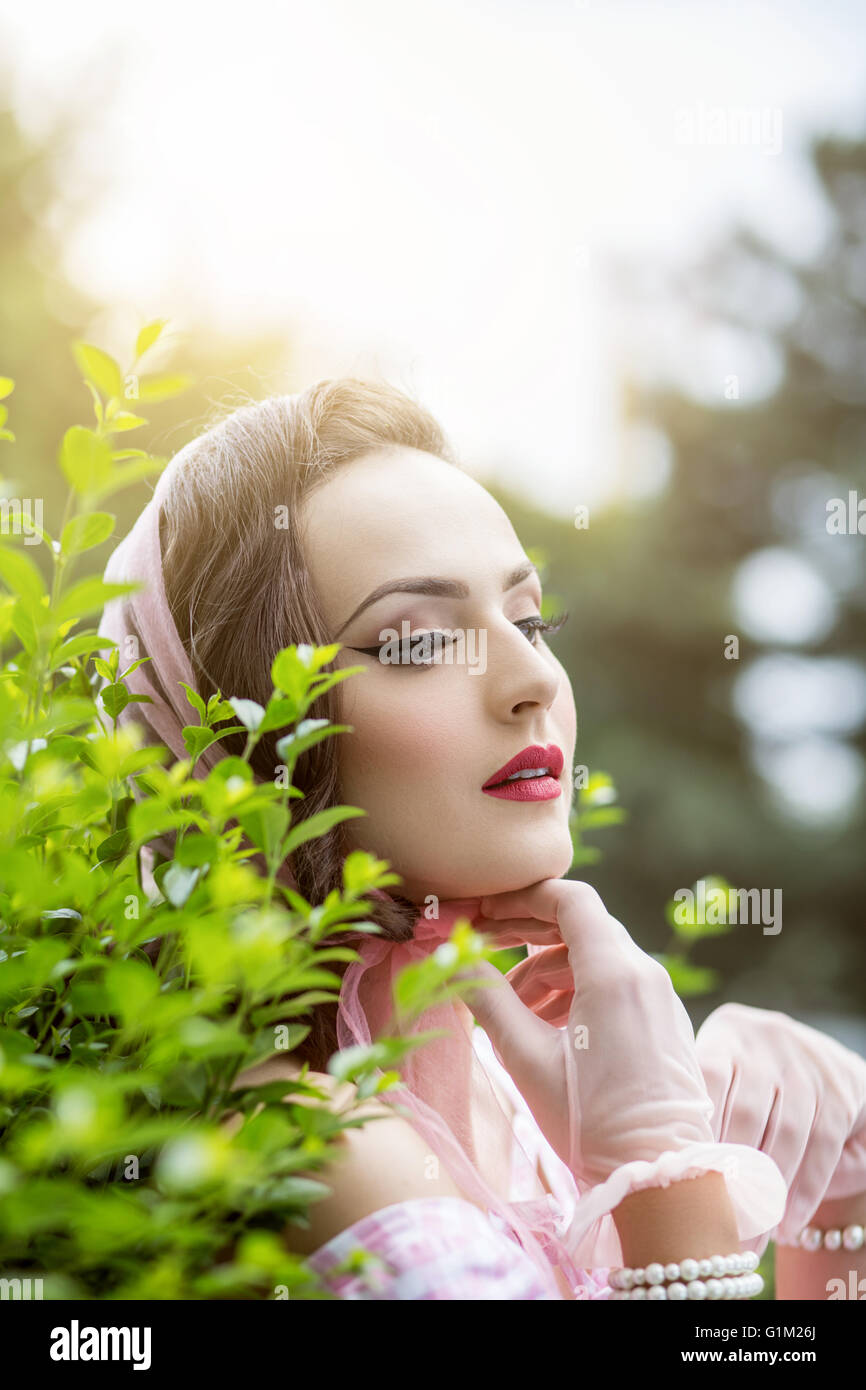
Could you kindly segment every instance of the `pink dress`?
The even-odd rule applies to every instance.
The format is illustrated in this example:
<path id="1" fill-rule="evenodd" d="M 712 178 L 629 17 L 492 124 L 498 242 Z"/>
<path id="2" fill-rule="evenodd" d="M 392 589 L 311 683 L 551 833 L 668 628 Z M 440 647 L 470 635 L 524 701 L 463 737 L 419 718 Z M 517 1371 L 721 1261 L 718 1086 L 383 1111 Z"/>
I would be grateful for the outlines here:
<path id="1" fill-rule="evenodd" d="M 421 1301 L 438 1300 L 552 1300 L 563 1298 L 553 1278 L 545 1285 L 534 1262 L 520 1245 L 517 1235 L 493 1212 L 486 1213 L 473 1203 L 455 1196 L 419 1197 L 390 1205 L 355 1222 L 310 1255 L 307 1262 L 329 1291 L 341 1299 Z M 491 1079 L 511 1103 L 515 1137 L 543 1175 L 550 1192 L 548 1201 L 564 1227 L 572 1215 L 579 1194 L 569 1172 L 548 1144 L 507 1072 L 499 1065 L 484 1030 L 474 1028 L 473 1045 Z M 607 1282 L 608 1269 L 580 1270 L 572 1265 L 560 1266 L 575 1299 L 609 1299 L 612 1291 Z M 517 1163 L 510 1200 L 522 1200 Z M 348 1260 L 349 1268 L 338 1274 L 336 1268 Z"/>

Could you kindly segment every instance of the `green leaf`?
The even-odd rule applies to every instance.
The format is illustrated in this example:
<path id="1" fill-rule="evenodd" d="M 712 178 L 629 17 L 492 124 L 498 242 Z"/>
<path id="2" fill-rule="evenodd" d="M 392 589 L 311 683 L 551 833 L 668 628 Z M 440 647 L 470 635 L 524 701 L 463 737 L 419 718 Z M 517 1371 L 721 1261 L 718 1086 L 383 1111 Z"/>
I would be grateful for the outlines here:
<path id="1" fill-rule="evenodd" d="M 724 935 L 732 931 L 737 921 L 737 902 L 736 891 L 720 876 L 707 876 L 688 890 L 689 898 L 672 898 L 666 905 L 665 914 L 675 933 L 684 940 L 695 940 L 700 938 Z"/>
<path id="2" fill-rule="evenodd" d="M 581 807 L 608 805 L 616 801 L 617 794 L 614 782 L 609 774 L 602 772 L 595 772 L 589 776 L 588 785 L 579 789 L 578 799 Z"/>
<path id="3" fill-rule="evenodd" d="M 112 535 L 116 519 L 114 515 L 106 512 L 95 512 L 74 517 L 65 525 L 61 538 L 61 549 L 66 554 L 78 554 L 101 544 Z"/>
<path id="4" fill-rule="evenodd" d="M 146 656 L 139 658 L 132 662 L 120 673 L 121 679 L 125 680 L 128 676 L 141 666 L 153 658 Z"/>
<path id="5" fill-rule="evenodd" d="M 93 489 L 91 496 L 93 500 L 102 500 L 147 477 L 154 472 L 161 472 L 165 466 L 165 460 L 159 457 L 141 456 L 142 451 L 135 451 L 138 461 L 123 467 L 117 466 L 118 454 L 112 454 L 114 466 L 111 475 L 106 482 Z"/>
<path id="6" fill-rule="evenodd" d="M 174 397 L 186 391 L 192 384 L 192 379 L 186 375 L 162 375 L 140 378 L 138 384 L 138 394 L 131 398 L 146 402 L 160 402 Z"/>
<path id="7" fill-rule="evenodd" d="M 384 882 L 383 874 L 387 867 L 386 861 L 377 859 L 367 851 L 356 850 L 350 852 L 343 861 L 343 870 L 342 874 L 344 891 L 350 897 L 358 897 L 375 887 L 381 886 Z"/>
<path id="8" fill-rule="evenodd" d="M 213 725 L 234 718 L 234 711 L 227 701 L 223 700 L 220 694 L 216 693 L 209 698 L 207 706 L 206 722 Z"/>
<path id="9" fill-rule="evenodd" d="M 124 583 L 108 583 L 97 577 L 93 576 L 79 582 L 70 588 L 62 598 L 55 611 L 55 616 L 58 623 L 62 623 L 102 609 L 106 603 L 112 599 L 137 590 L 142 586 L 138 582 Z"/>
<path id="10" fill-rule="evenodd" d="M 577 814 L 577 823 L 580 830 L 589 830 L 622 824 L 627 818 L 627 812 L 622 808 L 610 806 L 598 806 L 600 807 L 586 810 L 581 809 Z"/>
<path id="11" fill-rule="evenodd" d="M 280 803 L 272 803 L 238 815 L 238 819 L 245 833 L 254 845 L 270 857 L 278 846 L 289 824 L 289 811 Z"/>
<path id="12" fill-rule="evenodd" d="M 233 697 L 228 700 L 236 716 L 248 731 L 254 732 L 258 729 L 264 717 L 264 708 L 255 701 Z"/>
<path id="13" fill-rule="evenodd" d="M 111 416 L 107 426 L 110 432 L 123 432 L 139 428 L 147 423 L 146 419 L 128 412 L 120 411 Z"/>
<path id="14" fill-rule="evenodd" d="M 108 1001 L 110 1011 L 117 1014 L 125 1021 L 132 1020 L 153 1001 L 159 991 L 159 979 L 151 967 L 133 960 L 125 959 L 112 962 L 106 971 L 104 979 L 104 988 Z"/>
<path id="15" fill-rule="evenodd" d="M 327 832 L 337 824 L 350 818 L 367 814 L 363 809 L 349 806 L 335 806 L 314 814 L 293 829 L 288 837 L 284 846 L 284 853 L 287 857 L 300 845 Z"/>
<path id="16" fill-rule="evenodd" d="M 352 731 L 353 726 L 331 725 L 328 720 L 304 720 L 299 723 L 296 730 L 280 739 L 276 745 L 276 752 L 281 759 L 288 762 L 290 757 L 294 761 L 306 750 L 330 736 L 341 732 Z"/>
<path id="17" fill-rule="evenodd" d="M 133 750 L 122 762 L 119 771 L 120 777 L 126 777 L 169 759 L 171 755 L 168 749 L 161 745 L 151 745 Z M 130 809 L 135 805 L 134 797 Z"/>
<path id="18" fill-rule="evenodd" d="M 60 465 L 70 485 L 81 495 L 96 493 L 107 484 L 111 476 L 113 464 L 110 446 L 92 431 L 82 426 L 73 426 L 65 432 L 60 452 Z"/>
<path id="19" fill-rule="evenodd" d="M 175 854 L 175 863 L 179 863 L 185 867 L 200 867 L 206 864 L 214 862 L 219 856 L 219 841 L 216 836 L 195 832 L 190 832 L 178 844 Z"/>
<path id="20" fill-rule="evenodd" d="M 327 1071 L 339 1081 L 352 1081 L 372 1070 L 386 1067 L 389 1063 L 401 1060 L 414 1046 L 413 1039 L 385 1038 L 368 1045 L 357 1045 L 345 1048 L 332 1055 L 327 1064 Z M 414 1041 L 427 1040 L 443 1035 L 444 1030 L 428 1030 L 424 1033 L 416 1034 Z"/>
<path id="21" fill-rule="evenodd" d="M 129 693 L 121 683 L 114 683 L 105 686 L 99 693 L 106 711 L 113 720 L 117 719 L 119 715 L 127 706 L 130 702 Z"/>
<path id="22" fill-rule="evenodd" d="M 11 394 L 14 388 L 14 383 L 13 379 L 6 377 L 0 377 L 0 399 L 4 399 Z"/>
<path id="23" fill-rule="evenodd" d="M 123 375 L 117 362 L 108 354 L 98 347 L 80 341 L 73 344 L 73 352 L 80 371 L 85 379 L 91 383 L 102 395 L 109 399 L 123 396 Z"/>
<path id="24" fill-rule="evenodd" d="M 185 691 L 190 704 L 194 707 L 199 714 L 203 725 L 207 720 L 207 710 L 203 698 L 191 685 L 184 681 L 179 682 Z"/>
<path id="25" fill-rule="evenodd" d="M 137 337 L 135 350 L 137 359 L 143 356 L 158 340 L 167 324 L 168 320 L 157 319 L 144 326 L 140 331 Z"/>
<path id="26" fill-rule="evenodd" d="M 290 697 L 300 700 L 305 694 L 310 682 L 310 677 L 335 657 L 340 648 L 340 644 L 335 643 L 319 648 L 314 648 L 307 644 L 286 647 L 279 652 L 272 663 L 271 676 L 274 687 Z"/>
<path id="27" fill-rule="evenodd" d="M 166 898 L 177 908 L 182 907 L 188 899 L 200 877 L 201 871 L 200 867 L 188 867 L 174 860 L 170 865 L 162 877 L 161 890 Z"/>
<path id="28" fill-rule="evenodd" d="M 80 655 L 89 655 L 94 651 L 101 651 L 110 645 L 110 639 L 95 633 L 81 633 L 65 641 L 58 649 L 56 655 L 57 664 L 63 664 Z"/>
<path id="29" fill-rule="evenodd" d="M 131 842 L 131 837 L 126 829 L 121 829 L 109 836 L 97 846 L 97 857 L 101 863 L 114 862 L 123 858 L 128 852 Z"/>
<path id="30" fill-rule="evenodd" d="M 664 965 L 670 975 L 675 991 L 682 997 L 707 994 L 717 987 L 720 978 L 718 972 L 710 968 L 697 966 L 687 961 L 684 957 L 667 954 L 658 954 L 653 957 Z"/>
<path id="31" fill-rule="evenodd" d="M 26 599 L 38 601 L 46 591 L 40 570 L 33 560 L 22 549 L 15 549 L 7 545 L 0 545 L 0 575 L 12 592 Z"/>
<path id="32" fill-rule="evenodd" d="M 220 735 L 203 726 L 190 725 L 183 728 L 182 735 L 186 749 L 190 757 L 195 761 L 215 742 L 219 740 Z"/>
<path id="33" fill-rule="evenodd" d="M 154 800 L 146 800 L 132 807 L 129 818 L 129 828 L 136 841 L 144 843 L 155 836 L 176 828 L 183 824 L 184 818 L 182 814 Z"/>
<path id="34" fill-rule="evenodd" d="M 35 604 L 25 599 L 19 599 L 15 604 L 12 617 L 12 629 L 21 642 L 24 649 L 29 655 L 34 655 L 39 645 L 40 640 L 35 621 L 34 614 Z"/>
<path id="35" fill-rule="evenodd" d="M 275 695 L 269 701 L 265 709 L 264 717 L 259 727 L 261 732 L 282 728 L 292 724 L 296 720 L 298 712 L 297 703 L 294 699 L 289 699 Z"/>

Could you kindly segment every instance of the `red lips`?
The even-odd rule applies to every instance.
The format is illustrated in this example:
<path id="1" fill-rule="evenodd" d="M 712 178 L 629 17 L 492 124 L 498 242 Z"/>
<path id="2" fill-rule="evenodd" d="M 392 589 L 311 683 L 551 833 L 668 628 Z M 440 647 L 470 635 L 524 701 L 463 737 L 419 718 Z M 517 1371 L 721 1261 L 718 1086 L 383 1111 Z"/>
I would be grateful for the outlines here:
<path id="1" fill-rule="evenodd" d="M 508 799 L 529 800 L 549 799 L 562 794 L 558 780 L 564 764 L 564 756 L 558 745 L 550 744 L 546 746 L 532 745 L 523 750 L 493 774 L 482 786 L 482 791 L 492 795 Z M 551 775 L 530 779 L 518 779 L 513 782 L 505 781 L 511 774 L 541 767 L 548 767 Z"/>

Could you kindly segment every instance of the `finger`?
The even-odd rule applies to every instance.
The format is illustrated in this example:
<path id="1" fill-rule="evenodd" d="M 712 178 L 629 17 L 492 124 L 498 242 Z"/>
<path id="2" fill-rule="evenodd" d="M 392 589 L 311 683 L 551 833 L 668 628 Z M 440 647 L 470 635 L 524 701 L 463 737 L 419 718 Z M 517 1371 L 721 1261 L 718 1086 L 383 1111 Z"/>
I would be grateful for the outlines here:
<path id="1" fill-rule="evenodd" d="M 573 994 L 573 981 L 568 961 L 567 949 L 564 945 L 547 948 L 540 954 L 520 962 L 507 972 L 506 978 L 527 1006 L 535 1009 L 536 1004 L 552 992 L 566 992 Z"/>
<path id="2" fill-rule="evenodd" d="M 464 1000 L 476 1019 L 487 1033 L 501 1062 L 509 1072 L 519 1088 L 536 1082 L 548 1048 L 550 1031 L 548 1025 L 538 1018 L 523 1004 L 502 973 L 489 961 L 480 961 L 474 966 L 458 974 L 457 978 L 481 980 L 484 986 L 464 995 Z"/>
<path id="3" fill-rule="evenodd" d="M 484 916 L 496 919 L 520 917 L 553 923 L 557 923 L 558 903 L 566 880 L 546 879 L 527 887 L 481 898 L 480 911 Z"/>
<path id="4" fill-rule="evenodd" d="M 562 943 L 562 937 L 556 925 L 539 922 L 529 918 L 517 918 L 501 920 L 485 919 L 481 918 L 475 926 L 475 930 L 490 938 L 490 944 L 494 949 L 524 945 L 541 947 Z"/>
<path id="5" fill-rule="evenodd" d="M 618 967 L 633 969 L 636 963 L 645 966 L 648 959 L 632 939 L 624 926 L 609 914 L 597 892 L 586 882 L 551 878 L 525 888 L 480 899 L 480 910 L 484 916 L 496 919 L 507 919 L 514 916 L 526 917 L 557 925 L 561 936 L 568 946 L 573 973 L 581 972 L 585 978 L 593 979 L 593 968 L 616 973 Z"/>
<path id="6" fill-rule="evenodd" d="M 566 991 L 541 981 L 534 981 L 530 979 L 522 983 L 509 981 L 525 1006 L 531 1009 L 534 1013 L 539 1014 L 540 1006 L 547 1002 L 554 994 L 561 999 L 567 996 L 569 1004 L 573 998 L 573 990 Z"/>
<path id="7" fill-rule="evenodd" d="M 745 1073 L 741 1059 L 732 1059 L 730 1066 L 730 1078 L 721 1102 L 720 1130 L 722 1142 L 743 1144 L 753 1148 L 759 1148 L 766 1131 L 773 1105 L 778 1095 L 776 1089 Z M 716 1102 L 709 1085 L 708 1090 L 714 1102 L 714 1111 Z"/>
<path id="8" fill-rule="evenodd" d="M 558 946 L 544 948 L 536 956 L 528 958 L 509 971 L 506 977 L 523 1002 L 538 1017 L 555 1028 L 561 1028 L 566 1025 L 574 995 L 574 984 L 569 964 L 567 947 L 563 943 Z"/>
<path id="9" fill-rule="evenodd" d="M 844 1121 L 840 1129 L 841 1113 L 832 1101 L 829 1105 L 824 1102 L 820 1103 L 804 1133 L 796 1135 L 800 1142 L 801 1151 L 796 1167 L 785 1215 L 786 1223 L 797 1230 L 810 1222 L 823 1200 L 841 1161 L 845 1141 Z"/>
<path id="10" fill-rule="evenodd" d="M 568 1021 L 573 995 L 569 993 L 557 992 L 533 1010 L 536 1015 L 550 1025 L 558 1029 L 566 1027 Z"/>
<path id="11" fill-rule="evenodd" d="M 523 1003 L 538 1017 L 558 1028 L 566 1026 L 574 997 L 573 989 L 563 990 L 541 987 L 537 989 L 525 990 L 521 988 L 517 991 Z"/>
<path id="12" fill-rule="evenodd" d="M 848 1138 L 842 1152 L 839 1161 L 825 1195 L 829 1199 L 846 1198 L 866 1193 L 866 1134 L 859 1133 Z"/>

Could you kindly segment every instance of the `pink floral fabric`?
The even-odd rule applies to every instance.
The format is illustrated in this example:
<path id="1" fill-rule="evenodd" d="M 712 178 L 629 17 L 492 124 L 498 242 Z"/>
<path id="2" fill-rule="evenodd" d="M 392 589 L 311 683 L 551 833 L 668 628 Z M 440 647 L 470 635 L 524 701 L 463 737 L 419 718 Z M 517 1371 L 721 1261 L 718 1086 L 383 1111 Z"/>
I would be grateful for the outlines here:
<path id="1" fill-rule="evenodd" d="M 307 1261 L 329 1290 L 340 1298 L 374 1300 L 555 1300 L 563 1297 L 553 1277 L 545 1285 L 535 1264 L 521 1247 L 519 1236 L 503 1217 L 461 1198 L 440 1196 L 414 1199 L 392 1204 L 358 1221 L 318 1249 Z M 526 1186 L 526 1157 L 536 1166 L 549 1190 L 548 1202 L 558 1226 L 567 1226 L 579 1197 L 573 1178 L 546 1141 L 510 1076 L 496 1059 L 486 1034 L 478 1027 L 473 1034 L 474 1050 L 511 1110 L 515 1147 L 511 1197 L 517 1204 L 532 1198 L 533 1190 Z M 607 1281 L 608 1269 L 585 1270 L 560 1262 L 559 1266 L 576 1300 L 608 1300 L 612 1292 Z M 341 1262 L 354 1255 L 359 1257 L 359 1268 L 339 1275 L 334 1273 Z M 366 1251 L 373 1259 L 361 1264 L 361 1251 Z M 551 1263 L 558 1257 L 550 1250 Z"/>
<path id="2" fill-rule="evenodd" d="M 329 1291 L 341 1299 L 383 1301 L 482 1300 L 553 1300 L 562 1296 L 541 1282 L 536 1266 L 498 1216 L 487 1214 L 472 1203 L 458 1197 L 438 1196 L 412 1199 L 387 1206 L 353 1224 L 308 1257 L 308 1263 Z M 575 1299 L 607 1299 L 611 1292 L 606 1282 L 581 1271 L 574 1286 Z M 349 1257 L 363 1253 L 367 1256 L 356 1269 L 339 1274 L 335 1270 Z"/>

